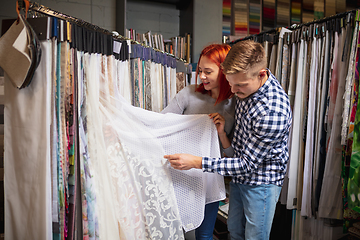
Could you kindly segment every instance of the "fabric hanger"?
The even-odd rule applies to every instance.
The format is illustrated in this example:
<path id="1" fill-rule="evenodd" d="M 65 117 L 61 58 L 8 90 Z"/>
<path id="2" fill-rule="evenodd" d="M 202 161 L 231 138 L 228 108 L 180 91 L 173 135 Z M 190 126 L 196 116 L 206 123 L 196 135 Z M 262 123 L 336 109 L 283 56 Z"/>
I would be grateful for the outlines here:
<path id="1" fill-rule="evenodd" d="M 18 16 L 17 20 L 17 24 L 19 24 L 20 16 L 21 15 L 20 12 L 23 7 L 24 4 L 25 6 L 25 19 L 27 18 L 27 14 L 30 6 L 30 2 L 27 0 L 17 0 L 16 3 L 16 11 Z"/>
<path id="2" fill-rule="evenodd" d="M 40 62 L 41 58 L 41 47 L 40 42 L 35 32 L 27 21 L 24 21 L 28 32 L 30 41 L 29 46 L 30 51 L 31 55 L 31 64 L 23 85 L 19 88 L 22 88 L 28 86 L 32 80 L 34 73 Z"/>
<path id="3" fill-rule="evenodd" d="M 27 20 L 27 16 L 30 4 L 29 0 L 24 0 L 25 6 L 26 7 L 23 21 L 25 24 L 27 31 L 27 32 L 29 39 L 29 47 L 31 58 L 31 63 L 25 79 L 24 82 L 20 88 L 23 88 L 29 85 L 32 80 L 34 73 L 40 62 L 41 56 L 41 49 L 40 42 L 35 32 L 28 22 Z M 17 8 L 18 18 L 17 22 L 19 22 L 19 18 L 23 15 L 20 14 L 20 9 L 18 5 L 19 0 L 18 2 L 17 0 Z"/>
<path id="4" fill-rule="evenodd" d="M 27 13 L 30 5 L 28 0 L 16 2 L 16 12 L 18 13 L 18 17 L 11 26 L 0 39 L 0 65 L 8 76 L 14 86 L 20 89 L 26 87 L 31 83 L 34 73 L 40 62 L 41 56 L 41 52 L 40 43 L 35 32 L 27 21 Z M 21 14 L 20 12 L 23 8 L 23 2 L 25 5 L 25 15 Z"/>

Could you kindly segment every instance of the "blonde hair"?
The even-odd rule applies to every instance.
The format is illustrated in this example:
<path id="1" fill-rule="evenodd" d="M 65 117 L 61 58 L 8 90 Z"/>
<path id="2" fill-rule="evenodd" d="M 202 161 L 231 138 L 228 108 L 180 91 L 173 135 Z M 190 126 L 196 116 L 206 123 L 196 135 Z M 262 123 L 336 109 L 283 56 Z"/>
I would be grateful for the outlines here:
<path id="1" fill-rule="evenodd" d="M 260 70 L 267 67 L 267 62 L 266 58 L 265 51 L 261 44 L 250 40 L 246 40 L 244 41 L 240 41 L 232 46 L 224 61 L 221 65 L 224 74 L 235 74 L 239 72 L 247 74 L 250 77 L 258 74 Z"/>

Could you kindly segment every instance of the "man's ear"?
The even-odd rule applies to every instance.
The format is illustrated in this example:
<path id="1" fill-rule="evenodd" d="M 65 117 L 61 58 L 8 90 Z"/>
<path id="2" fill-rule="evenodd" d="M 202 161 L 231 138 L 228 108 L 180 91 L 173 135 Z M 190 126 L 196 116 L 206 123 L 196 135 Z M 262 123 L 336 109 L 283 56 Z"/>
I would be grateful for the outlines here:
<path id="1" fill-rule="evenodd" d="M 259 76 L 261 79 L 265 77 L 267 73 L 267 70 L 265 69 L 263 69 L 259 71 Z"/>

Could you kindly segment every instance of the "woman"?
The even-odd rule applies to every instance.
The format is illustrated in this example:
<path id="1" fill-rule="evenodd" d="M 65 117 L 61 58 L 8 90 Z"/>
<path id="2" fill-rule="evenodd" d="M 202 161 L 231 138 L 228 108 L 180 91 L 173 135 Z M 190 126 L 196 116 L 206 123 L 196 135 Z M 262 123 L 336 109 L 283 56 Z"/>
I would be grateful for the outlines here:
<path id="1" fill-rule="evenodd" d="M 224 44 L 211 44 L 203 49 L 199 58 L 196 71 L 196 80 L 199 75 L 202 84 L 190 85 L 180 91 L 161 113 L 174 113 L 187 115 L 192 114 L 209 114 L 209 117 L 213 119 L 217 129 L 220 142 L 221 155 L 232 156 L 233 152 L 230 139 L 233 131 L 235 108 L 235 98 L 231 92 L 231 88 L 220 68 L 220 65 L 224 60 L 231 46 Z M 197 240 L 207 239 L 213 239 L 213 231 L 217 215 L 219 205 L 219 201 L 205 204 L 205 210 L 204 219 L 200 226 L 195 229 L 195 235 Z"/>

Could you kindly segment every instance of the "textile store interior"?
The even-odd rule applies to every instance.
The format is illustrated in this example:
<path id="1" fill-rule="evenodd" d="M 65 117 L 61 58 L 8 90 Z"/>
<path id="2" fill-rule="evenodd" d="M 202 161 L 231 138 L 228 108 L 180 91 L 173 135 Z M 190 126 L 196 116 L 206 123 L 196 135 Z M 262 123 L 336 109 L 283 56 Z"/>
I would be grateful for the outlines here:
<path id="1" fill-rule="evenodd" d="M 29 36 L 35 37 L 34 49 L 41 49 L 41 56 L 34 50 L 27 64 L 33 71 L 24 81 L 14 83 L 5 79 L 9 65 L 5 64 L 7 58 L 1 57 L 0 64 L 4 69 L 0 69 L 1 138 L 0 145 L 4 148 L 5 156 L 1 156 L 2 178 L 0 193 L 0 223 L 1 237 L 7 239 L 74 239 L 98 237 L 106 239 L 134 239 L 137 228 L 146 228 L 143 222 L 136 220 L 136 214 L 172 215 L 175 210 L 170 208 L 161 212 L 141 211 L 142 205 L 135 206 L 134 201 L 148 197 L 136 190 L 139 183 L 146 185 L 149 176 L 139 174 L 144 168 L 161 180 L 165 175 L 160 166 L 150 166 L 136 156 L 136 145 L 125 138 L 136 129 L 146 133 L 134 119 L 146 121 L 145 111 L 160 112 L 181 89 L 195 82 L 194 71 L 201 48 L 210 42 L 226 42 L 231 46 L 237 42 L 249 39 L 262 43 L 267 53 L 268 67 L 288 94 L 293 111 L 293 126 L 289 143 L 290 155 L 287 174 L 275 214 L 270 239 L 360 239 L 360 189 L 358 171 L 359 164 L 357 138 L 360 111 L 356 111 L 358 97 L 359 15 L 355 1 L 326 0 L 314 1 L 275 1 L 211 0 L 211 4 L 205 0 L 177 1 L 114 1 L 71 2 L 50 1 L 32 2 L 4 0 L 0 9 L 2 37 L 18 17 L 16 8 L 29 17 L 20 19 Z M 214 239 L 228 239 L 226 224 L 228 204 L 227 198 L 222 201 L 214 231 Z M 147 46 L 141 36 L 149 31 L 166 39 L 163 46 Z M 174 44 L 175 37 L 183 38 L 183 55 L 166 52 L 165 43 Z M 97 159 L 109 154 L 109 163 L 116 173 L 106 170 Z M 107 150 L 118 148 L 117 142 L 126 142 L 128 149 L 122 148 L 114 158 Z M 168 182 L 159 180 L 155 185 L 167 195 Z M 144 143 L 144 154 L 157 151 L 161 148 Z M 179 229 L 181 222 L 175 217 L 167 222 L 175 229 Z M 114 160 L 133 158 L 133 167 Z M 185 239 L 195 239 L 191 230 L 185 234 Z M 6 53 L 6 45 L 0 39 L 0 50 Z M 161 229 L 164 236 L 171 236 L 171 230 Z M 116 121 L 124 121 L 124 127 L 113 126 Z M 126 190 L 135 195 L 133 199 L 125 195 Z M 130 107 L 122 102 L 140 108 L 135 110 Z M 176 200 L 170 197 L 165 200 L 171 203 Z M 118 192 L 111 194 L 111 189 L 116 187 Z M 161 223 L 154 223 L 156 227 L 161 228 Z M 160 239 L 155 236 L 143 239 Z M 105 132 L 96 131 L 100 126 Z M 159 196 L 155 201 L 163 203 Z M 225 178 L 226 186 L 230 179 Z M 165 124 L 159 117 L 158 122 Z"/>

